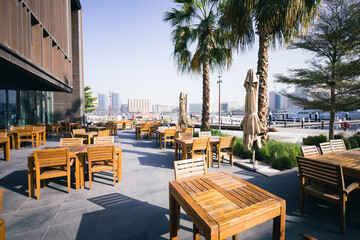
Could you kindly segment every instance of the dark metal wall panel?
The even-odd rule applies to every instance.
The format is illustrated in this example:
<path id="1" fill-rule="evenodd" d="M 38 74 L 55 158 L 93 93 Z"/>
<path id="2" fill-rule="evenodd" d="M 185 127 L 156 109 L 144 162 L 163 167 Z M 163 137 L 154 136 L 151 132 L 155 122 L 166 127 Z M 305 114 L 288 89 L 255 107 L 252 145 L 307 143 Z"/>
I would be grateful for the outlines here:
<path id="1" fill-rule="evenodd" d="M 8 25 L 8 19 L 7 4 L 7 0 L 1 0 L 0 3 L 0 41 L 1 42 L 4 44 L 8 45 L 9 44 Z"/>

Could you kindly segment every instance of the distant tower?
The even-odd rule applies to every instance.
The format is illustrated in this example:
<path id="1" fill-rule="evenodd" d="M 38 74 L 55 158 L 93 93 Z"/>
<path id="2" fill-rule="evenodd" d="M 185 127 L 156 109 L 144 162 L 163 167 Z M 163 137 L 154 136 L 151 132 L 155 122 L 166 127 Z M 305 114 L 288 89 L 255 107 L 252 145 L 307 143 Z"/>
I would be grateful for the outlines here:
<path id="1" fill-rule="evenodd" d="M 104 112 L 108 111 L 109 104 L 108 101 L 108 95 L 106 94 L 98 94 L 99 107 L 98 109 L 102 112 Z"/>
<path id="2" fill-rule="evenodd" d="M 119 114 L 121 111 L 121 104 L 120 93 L 111 93 L 111 99 L 112 103 L 111 104 L 112 108 L 112 112 L 115 114 Z"/>

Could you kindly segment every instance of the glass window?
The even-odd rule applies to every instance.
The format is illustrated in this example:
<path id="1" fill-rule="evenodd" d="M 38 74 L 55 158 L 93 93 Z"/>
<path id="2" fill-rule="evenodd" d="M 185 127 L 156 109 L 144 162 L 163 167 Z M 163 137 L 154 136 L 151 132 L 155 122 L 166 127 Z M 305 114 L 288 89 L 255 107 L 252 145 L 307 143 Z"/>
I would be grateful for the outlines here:
<path id="1" fill-rule="evenodd" d="M 0 90 L 0 129 L 4 129 L 7 128 L 6 123 L 6 111 L 7 113 L 6 106 L 6 90 Z"/>
<path id="2" fill-rule="evenodd" d="M 8 98 L 9 110 L 9 122 L 11 126 L 13 126 L 17 125 L 17 91 L 15 90 L 8 90 Z"/>
<path id="3" fill-rule="evenodd" d="M 20 91 L 20 120 L 22 125 L 29 123 L 29 105 L 28 92 L 26 91 Z"/>

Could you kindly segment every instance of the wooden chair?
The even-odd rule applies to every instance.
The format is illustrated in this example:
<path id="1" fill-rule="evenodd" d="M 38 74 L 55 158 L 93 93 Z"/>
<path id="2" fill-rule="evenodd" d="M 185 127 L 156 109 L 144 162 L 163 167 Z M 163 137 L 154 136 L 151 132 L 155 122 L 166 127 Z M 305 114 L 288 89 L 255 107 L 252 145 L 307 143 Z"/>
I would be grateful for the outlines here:
<path id="1" fill-rule="evenodd" d="M 54 139 L 56 132 L 56 127 L 52 124 L 48 124 L 50 125 L 46 125 L 46 133 L 47 135 L 52 134 L 53 139 Z M 59 137 L 58 135 L 57 137 Z"/>
<path id="2" fill-rule="evenodd" d="M 359 182 L 355 182 L 351 184 L 346 188 L 345 187 L 344 179 L 343 174 L 342 167 L 339 165 L 316 161 L 311 159 L 304 159 L 301 157 L 297 157 L 298 166 L 299 170 L 300 184 L 300 210 L 302 214 L 304 211 L 304 199 L 305 195 L 309 194 L 327 201 L 338 205 L 340 212 L 340 229 L 341 233 L 345 234 L 345 204 L 348 199 L 348 195 L 355 189 L 359 187 Z M 311 185 L 309 180 L 313 180 Z"/>
<path id="3" fill-rule="evenodd" d="M 34 151 L 35 169 L 35 173 L 37 193 L 37 199 L 41 198 L 40 197 L 40 181 L 44 179 L 48 179 L 58 177 L 67 176 L 68 193 L 70 193 L 71 177 L 70 161 L 69 148 L 61 148 L 59 149 L 49 149 L 37 151 Z"/>
<path id="4" fill-rule="evenodd" d="M 104 136 L 102 137 L 94 137 L 94 144 L 103 144 L 110 143 L 114 143 L 114 136 Z"/>
<path id="5" fill-rule="evenodd" d="M 45 133 L 46 135 L 46 126 L 42 126 L 38 125 L 40 126 L 33 126 L 33 131 L 40 131 L 39 138 L 41 139 L 36 139 L 36 141 L 39 141 L 41 145 L 41 143 L 43 139 Z"/>
<path id="6" fill-rule="evenodd" d="M 10 130 L 14 131 L 21 130 L 25 129 L 25 127 L 21 126 L 12 126 L 11 125 Z"/>
<path id="7" fill-rule="evenodd" d="M 97 136 L 99 137 L 110 136 L 112 136 L 110 134 L 110 130 L 102 130 L 104 131 L 99 131 Z"/>
<path id="8" fill-rule="evenodd" d="M 74 136 L 77 134 L 79 134 L 86 133 L 85 129 L 73 129 L 72 132 Z"/>
<path id="9" fill-rule="evenodd" d="M 189 133 L 179 133 L 179 138 L 193 138 L 193 134 L 188 132 Z"/>
<path id="10" fill-rule="evenodd" d="M 145 125 L 140 127 L 140 132 L 139 134 L 141 139 L 142 139 L 142 135 L 147 135 L 148 138 L 151 138 L 151 130 L 149 125 L 147 124 Z"/>
<path id="11" fill-rule="evenodd" d="M 60 141 L 60 145 L 61 147 L 70 146 L 79 146 L 83 145 L 83 138 L 61 138 Z"/>
<path id="12" fill-rule="evenodd" d="M 175 142 L 175 139 L 177 130 L 175 129 L 165 129 L 164 140 L 163 138 L 164 142 L 164 150 L 166 147 L 166 143 L 169 142 L 172 144 L 176 143 Z"/>
<path id="13" fill-rule="evenodd" d="M 36 134 L 31 131 L 33 130 L 19 129 L 21 130 L 17 130 L 16 137 L 16 143 L 17 149 L 20 149 L 20 146 L 22 142 L 31 142 L 32 144 L 32 148 L 34 148 L 34 141 L 36 138 Z"/>
<path id="14" fill-rule="evenodd" d="M 344 143 L 344 140 L 342 139 L 336 139 L 334 140 L 330 140 L 330 142 L 332 146 L 333 152 L 337 152 L 346 151 L 346 147 Z"/>
<path id="15" fill-rule="evenodd" d="M 189 159 L 174 161 L 175 180 L 177 180 L 189 177 L 200 175 L 207 174 L 207 169 L 206 165 L 205 160 L 204 158 L 192 158 L 194 159 Z"/>
<path id="16" fill-rule="evenodd" d="M 229 160 L 232 167 L 233 165 L 233 148 L 235 136 L 231 136 L 229 137 L 221 137 L 220 140 L 219 144 L 215 152 L 217 156 L 218 160 L 218 166 L 220 169 L 220 158 L 223 163 L 225 155 L 226 156 L 229 156 Z"/>
<path id="17" fill-rule="evenodd" d="M 334 152 L 332 147 L 331 142 L 324 142 L 319 144 L 321 151 L 323 155 L 325 154 L 329 154 Z"/>
<path id="18" fill-rule="evenodd" d="M 70 132 L 63 132 L 64 138 L 72 138 L 75 136 Z"/>
<path id="19" fill-rule="evenodd" d="M 0 132 L 0 138 L 6 138 L 7 136 L 7 132 Z"/>
<path id="20" fill-rule="evenodd" d="M 211 137 L 211 131 L 200 131 L 199 134 L 199 138 L 207 138 Z"/>
<path id="21" fill-rule="evenodd" d="M 190 154 L 191 158 L 206 158 L 206 162 L 208 162 L 208 158 L 209 144 L 210 138 L 195 138 L 193 141 L 191 152 Z"/>
<path id="22" fill-rule="evenodd" d="M 106 171 L 113 170 L 113 183 L 115 187 L 116 181 L 116 168 L 115 145 L 105 145 L 107 146 L 102 146 L 88 147 L 87 150 L 88 171 L 89 177 L 89 189 L 91 189 L 91 186 L 93 177 L 93 173 L 96 172 Z"/>
<path id="23" fill-rule="evenodd" d="M 314 145 L 310 145 L 312 146 L 304 146 L 300 147 L 301 149 L 301 150 L 303 157 L 308 157 L 312 156 L 319 155 L 319 153 L 317 147 Z"/>
<path id="24" fill-rule="evenodd" d="M 108 130 L 110 133 L 110 135 L 114 135 L 115 128 L 114 130 L 115 126 L 113 123 L 109 122 L 107 124 L 106 122 L 105 130 Z"/>

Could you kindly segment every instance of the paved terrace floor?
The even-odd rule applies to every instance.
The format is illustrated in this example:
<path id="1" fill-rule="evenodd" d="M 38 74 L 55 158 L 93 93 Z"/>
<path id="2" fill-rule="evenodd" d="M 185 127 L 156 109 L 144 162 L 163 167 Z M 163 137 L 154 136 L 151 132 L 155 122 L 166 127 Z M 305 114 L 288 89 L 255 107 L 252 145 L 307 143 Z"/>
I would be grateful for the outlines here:
<path id="1" fill-rule="evenodd" d="M 34 150 L 30 147 L 19 150 L 11 150 L 11 162 L 0 161 L 0 186 L 6 189 L 4 202 L 1 217 L 6 219 L 6 240 L 23 239 L 135 239 L 143 240 L 152 239 L 169 239 L 169 209 L 168 182 L 174 179 L 173 165 L 174 149 L 161 150 L 155 147 L 155 140 L 135 140 L 134 131 L 123 131 L 116 137 L 116 141 L 120 141 L 123 147 L 122 166 L 122 181 L 113 188 L 111 174 L 106 172 L 96 174 L 91 191 L 87 189 L 89 183 L 85 183 L 85 189 L 77 190 L 71 188 L 71 193 L 67 194 L 66 180 L 60 178 L 52 181 L 46 189 L 41 189 L 41 199 L 28 198 L 27 183 L 27 157 Z M 346 236 L 339 234 L 337 207 L 313 198 L 305 205 L 305 214 L 301 215 L 298 211 L 299 201 L 297 171 L 270 178 L 224 163 L 221 169 L 232 173 L 286 200 L 287 204 L 286 227 L 286 239 L 301 239 L 301 234 L 307 233 L 319 239 L 359 239 L 360 233 L 360 191 L 355 191 L 347 205 L 347 211 Z M 255 239 L 260 240 L 271 239 L 272 233 L 272 220 L 238 234 L 239 239 Z M 180 224 L 181 226 L 179 239 L 192 239 L 192 224 L 186 214 L 182 211 Z M 50 138 L 46 146 L 58 145 L 60 141 L 54 141 Z M 219 168 L 211 168 L 208 172 L 217 172 Z"/>

